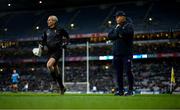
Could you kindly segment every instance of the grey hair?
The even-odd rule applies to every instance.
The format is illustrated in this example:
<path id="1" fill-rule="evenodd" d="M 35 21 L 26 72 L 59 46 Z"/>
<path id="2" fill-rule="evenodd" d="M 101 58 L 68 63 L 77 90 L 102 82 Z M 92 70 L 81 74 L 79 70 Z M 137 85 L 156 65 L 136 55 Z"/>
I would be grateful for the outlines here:
<path id="1" fill-rule="evenodd" d="M 57 16 L 53 15 L 49 16 L 50 17 L 54 18 L 52 19 L 55 20 L 57 25 L 58 21 L 58 20 Z"/>

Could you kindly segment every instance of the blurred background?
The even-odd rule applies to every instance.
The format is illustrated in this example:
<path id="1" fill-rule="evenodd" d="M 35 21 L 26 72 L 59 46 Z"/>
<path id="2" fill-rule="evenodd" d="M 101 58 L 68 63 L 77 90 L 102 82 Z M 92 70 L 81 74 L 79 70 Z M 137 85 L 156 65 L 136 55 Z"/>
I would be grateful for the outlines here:
<path id="1" fill-rule="evenodd" d="M 0 91 L 11 91 L 11 78 L 12 70 L 16 69 L 20 75 L 19 91 L 23 91 L 24 86 L 28 83 L 28 91 L 37 92 L 57 92 L 56 86 L 46 68 L 47 56 L 37 57 L 33 55 L 32 50 L 33 48 L 37 47 L 43 32 L 47 27 L 47 19 L 49 15 L 56 15 L 59 19 L 59 26 L 64 27 L 70 35 L 70 45 L 63 52 L 63 57 L 59 62 L 63 76 L 64 83 L 67 86 L 68 92 L 83 93 L 89 92 L 102 93 L 110 93 L 114 91 L 114 72 L 111 65 L 112 59 L 112 55 L 111 51 L 112 45 L 111 41 L 107 41 L 107 33 L 115 24 L 115 20 L 113 16 L 116 11 L 121 10 L 125 11 L 128 17 L 132 19 L 135 31 L 133 46 L 133 64 L 132 69 L 135 79 L 135 84 L 134 89 L 136 93 L 143 94 L 143 93 L 154 94 L 169 93 L 170 91 L 172 67 L 174 70 L 176 84 L 173 84 L 173 93 L 180 93 L 180 42 L 180 15 L 178 10 L 180 10 L 180 0 L 172 0 L 168 2 L 160 0 L 148 0 L 144 1 L 138 0 L 123 0 L 119 1 L 113 0 L 108 1 L 86 0 L 5 0 L 1 0 L 0 3 L 0 81 Z M 125 85 L 127 85 L 127 81 L 125 79 Z"/>

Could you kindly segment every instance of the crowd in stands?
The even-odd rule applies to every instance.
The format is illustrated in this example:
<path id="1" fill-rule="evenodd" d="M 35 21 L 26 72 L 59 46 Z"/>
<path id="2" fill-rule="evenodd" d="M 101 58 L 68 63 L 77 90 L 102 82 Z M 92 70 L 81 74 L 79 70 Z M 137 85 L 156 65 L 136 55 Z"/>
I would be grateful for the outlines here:
<path id="1" fill-rule="evenodd" d="M 156 92 L 163 93 L 167 93 L 169 90 L 171 71 L 172 65 L 174 68 L 175 75 L 176 81 L 176 86 L 175 91 L 176 91 L 180 92 L 180 86 L 178 81 L 180 80 L 180 62 L 174 62 L 176 61 L 171 62 L 171 60 L 167 61 L 147 61 L 146 62 L 140 61 L 136 62 L 138 61 L 133 62 L 133 66 L 132 69 L 135 79 L 135 83 L 134 90 L 137 91 Z M 39 91 L 41 92 L 46 91 L 50 92 L 54 91 L 58 91 L 57 86 L 57 85 L 52 79 L 46 68 L 42 66 L 32 69 L 28 69 L 20 70 L 19 68 L 20 76 L 19 91 L 22 91 L 27 81 L 29 86 L 28 91 Z M 90 64 L 89 73 L 90 90 L 92 91 L 94 85 L 97 89 L 97 93 L 99 91 L 107 93 L 110 93 L 112 89 L 116 87 L 116 85 L 114 82 L 114 72 L 111 66 L 110 65 L 100 64 L 102 65 L 98 64 L 92 63 L 94 64 Z M 64 80 L 66 85 L 69 92 L 86 91 L 86 84 L 77 84 L 80 82 L 86 82 L 86 69 L 85 62 L 83 62 L 79 64 L 70 64 L 66 66 L 65 67 L 65 75 Z M 10 80 L 11 72 L 5 71 L 0 73 L 0 91 L 11 91 L 11 82 Z M 127 80 L 124 80 L 126 86 L 128 84 Z M 126 77 L 125 73 L 124 76 Z M 72 84 L 67 84 L 70 83 Z"/>
<path id="2" fill-rule="evenodd" d="M 168 43 L 135 43 L 133 47 L 133 53 L 136 54 L 152 54 L 165 53 L 169 53 L 180 52 L 179 48 L 180 48 L 180 42 L 170 43 L 166 42 Z M 31 48 L 25 47 L 3 49 L 2 48 L 0 53 L 1 59 L 8 60 L 14 59 L 31 58 L 35 58 L 35 57 L 32 52 L 32 48 L 36 47 L 35 46 Z M 89 55 L 92 56 L 97 56 L 112 55 L 112 46 L 110 45 L 102 46 L 98 46 L 98 43 L 97 46 L 90 46 L 89 51 Z M 66 57 L 75 57 L 86 56 L 86 47 L 84 46 L 75 46 L 73 47 L 69 47 L 67 48 L 65 53 Z M 43 57 L 46 57 L 45 53 L 44 55 L 43 53 Z"/>
<path id="3" fill-rule="evenodd" d="M 144 91 L 158 91 L 162 93 L 166 93 L 169 89 L 171 68 L 172 67 L 171 62 L 175 62 L 174 67 L 177 81 L 179 80 L 180 76 L 180 63 L 173 60 L 173 58 L 169 58 L 169 61 L 149 62 L 151 61 L 140 61 L 134 62 L 132 67 L 133 73 L 135 77 L 135 90 Z M 32 53 L 32 48 L 37 47 L 37 42 L 33 42 L 26 45 L 26 43 L 20 44 L 14 47 L 6 48 L 1 48 L 0 57 L 2 68 L 6 68 L 7 70 L 0 70 L 0 91 L 11 91 L 11 84 L 10 79 L 12 71 L 8 70 L 10 66 L 3 66 L 3 60 L 6 63 L 11 65 L 11 63 L 15 64 L 19 62 L 20 60 L 28 58 L 32 59 L 36 57 Z M 23 91 L 24 86 L 28 83 L 28 91 L 49 91 L 58 90 L 57 85 L 52 79 L 46 68 L 46 64 L 42 64 L 44 65 L 30 68 L 31 66 L 24 67 L 24 69 L 19 68 L 21 79 L 19 85 L 19 91 Z M 90 61 L 89 69 L 89 73 L 90 91 L 93 87 L 97 87 L 97 91 L 110 92 L 112 88 L 116 86 L 114 83 L 114 72 L 111 66 L 103 64 L 97 64 L 98 62 L 101 63 L 101 61 L 94 61 Z M 70 64 L 73 62 L 68 62 L 68 65 L 65 66 L 65 74 L 64 81 L 72 83 L 67 83 L 67 87 L 68 91 L 86 91 L 86 84 L 81 84 L 78 82 L 86 82 L 86 71 L 87 73 L 86 67 L 86 63 L 82 61 L 78 61 L 74 64 Z M 158 42 L 154 43 L 135 43 L 133 47 L 133 54 L 146 54 L 167 53 L 179 53 L 180 43 L 178 42 L 171 42 L 161 43 Z M 99 46 L 97 42 L 97 46 L 90 46 L 89 51 L 89 56 L 100 56 L 111 55 L 112 46 L 108 44 L 104 46 L 100 45 Z M 65 57 L 79 57 L 86 56 L 86 46 L 75 46 L 66 48 Z M 175 91 L 180 91 L 180 87 L 178 85 Z M 32 65 L 36 65 L 37 62 Z M 126 79 L 125 84 L 127 85 Z M 157 60 L 156 58 L 152 60 Z M 13 62 L 15 60 L 18 62 Z M 91 62 L 96 62 L 92 64 Z M 177 82 L 177 86 L 179 83 Z M 43 58 L 45 57 L 40 57 Z"/>
<path id="4" fill-rule="evenodd" d="M 133 49 L 133 53 L 136 54 L 152 54 L 165 53 L 169 53 L 180 52 L 180 43 L 152 43 L 154 44 L 150 43 L 151 44 L 147 43 L 142 43 L 144 44 L 134 44 Z M 108 45 L 106 46 L 94 46 L 90 47 L 89 51 L 90 56 L 97 56 L 112 55 L 112 46 Z M 66 53 L 67 56 L 86 56 L 86 47 L 79 47 L 75 48 L 69 48 Z"/>
<path id="5" fill-rule="evenodd" d="M 137 44 L 133 46 L 133 53 L 136 54 L 142 53 L 143 54 L 150 54 L 165 53 L 169 53 L 180 52 L 179 47 L 180 49 L 180 43 L 156 43 L 152 44 Z"/>

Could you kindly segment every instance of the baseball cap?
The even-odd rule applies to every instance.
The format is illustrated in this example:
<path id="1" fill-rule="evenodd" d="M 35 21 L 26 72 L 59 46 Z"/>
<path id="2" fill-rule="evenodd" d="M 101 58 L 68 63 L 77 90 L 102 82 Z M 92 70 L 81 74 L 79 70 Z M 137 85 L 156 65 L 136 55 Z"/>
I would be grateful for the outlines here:
<path id="1" fill-rule="evenodd" d="M 126 16 L 126 13 L 123 11 L 117 11 L 114 16 L 116 17 L 119 16 Z"/>

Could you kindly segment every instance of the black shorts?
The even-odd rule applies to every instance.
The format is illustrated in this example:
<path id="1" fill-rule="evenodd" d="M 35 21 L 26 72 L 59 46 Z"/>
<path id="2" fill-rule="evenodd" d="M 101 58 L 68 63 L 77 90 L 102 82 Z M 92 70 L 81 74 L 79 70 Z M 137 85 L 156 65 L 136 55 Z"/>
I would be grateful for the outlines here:
<path id="1" fill-rule="evenodd" d="M 58 50 L 52 50 L 48 51 L 48 59 L 51 58 L 53 58 L 57 61 L 61 58 L 62 54 L 62 50 L 60 49 Z"/>

